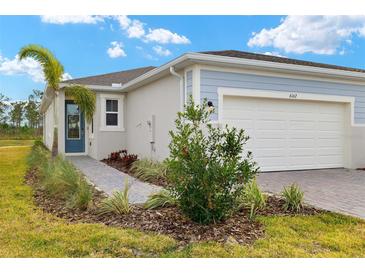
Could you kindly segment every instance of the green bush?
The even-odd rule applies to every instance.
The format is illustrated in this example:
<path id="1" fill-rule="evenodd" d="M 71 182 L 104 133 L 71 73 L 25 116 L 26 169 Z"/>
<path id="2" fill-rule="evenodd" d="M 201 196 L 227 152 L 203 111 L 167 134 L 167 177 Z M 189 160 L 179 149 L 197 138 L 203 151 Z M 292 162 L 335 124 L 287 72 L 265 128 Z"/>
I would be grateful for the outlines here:
<path id="1" fill-rule="evenodd" d="M 127 182 L 126 183 L 125 187 L 123 191 L 117 191 L 113 193 L 111 197 L 105 199 L 102 203 L 99 210 L 100 214 L 115 213 L 113 214 L 124 215 L 129 213 L 133 210 L 129 203 L 128 193 L 129 191 L 129 186 Z"/>
<path id="2" fill-rule="evenodd" d="M 27 158 L 27 162 L 30 167 L 34 168 L 42 166 L 42 165 L 50 160 L 50 156 L 49 151 L 47 151 L 43 145 L 43 143 L 37 142 L 35 142 L 32 148 L 30 153 Z"/>
<path id="3" fill-rule="evenodd" d="M 161 180 L 166 180 L 166 164 L 151 160 L 152 159 L 140 159 L 142 160 L 138 160 L 133 163 L 130 170 L 133 174 L 135 176 L 140 179 L 144 181 L 151 182 L 153 182 Z"/>
<path id="4" fill-rule="evenodd" d="M 93 197 L 93 193 L 91 188 L 90 186 L 85 179 L 83 179 L 77 181 L 77 187 L 76 189 L 70 196 L 68 204 L 71 208 L 78 208 L 84 210 L 88 208 Z"/>
<path id="5" fill-rule="evenodd" d="M 296 212 L 299 212 L 302 208 L 303 206 L 304 192 L 294 183 L 289 186 L 284 188 L 282 192 L 282 195 L 284 199 L 285 203 L 284 204 L 284 209 Z"/>
<path id="6" fill-rule="evenodd" d="M 184 112 L 179 112 L 175 122 L 176 130 L 171 132 L 170 155 L 167 160 L 168 180 L 172 183 L 171 187 L 179 206 L 184 213 L 194 221 L 201 223 L 208 223 L 221 221 L 232 214 L 237 208 L 245 184 L 250 182 L 255 176 L 257 169 L 250 152 L 244 153 L 243 148 L 248 139 L 243 130 L 238 130 L 227 126 L 222 129 L 211 124 L 209 118 L 211 113 L 205 100 L 200 106 L 195 106 L 191 97 Z"/>
<path id="7" fill-rule="evenodd" d="M 250 219 L 254 219 L 256 215 L 257 211 L 264 208 L 266 204 L 266 197 L 261 191 L 258 185 L 257 184 L 256 180 L 254 180 L 250 183 L 246 185 L 243 190 L 242 198 L 241 202 L 241 206 L 250 210 L 250 214 L 249 217 Z"/>
<path id="8" fill-rule="evenodd" d="M 36 168 L 39 176 L 39 183 L 49 196 L 64 200 L 69 207 L 82 209 L 86 209 L 90 203 L 93 197 L 92 187 L 87 183 L 83 177 L 71 163 L 60 156 L 54 158 L 50 157 L 50 153 L 41 143 L 37 142 L 33 147 L 28 159 L 28 163 L 31 167 Z"/>
<path id="9" fill-rule="evenodd" d="M 168 190 L 161 190 L 160 192 L 150 195 L 144 206 L 147 209 L 153 209 L 161 207 L 171 206 L 176 204 L 176 200 L 175 197 L 172 196 Z"/>

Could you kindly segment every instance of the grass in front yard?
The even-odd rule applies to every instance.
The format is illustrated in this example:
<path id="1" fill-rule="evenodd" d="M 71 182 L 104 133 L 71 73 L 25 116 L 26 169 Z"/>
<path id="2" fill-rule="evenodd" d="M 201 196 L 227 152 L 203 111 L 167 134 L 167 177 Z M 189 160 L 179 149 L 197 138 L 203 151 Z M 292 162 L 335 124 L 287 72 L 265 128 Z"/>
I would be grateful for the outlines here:
<path id="1" fill-rule="evenodd" d="M 129 229 L 119 229 L 97 224 L 68 224 L 64 221 L 49 214 L 44 213 L 33 204 L 32 189 L 23 183 L 23 177 L 27 167 L 25 158 L 30 149 L 26 147 L 0 148 L 0 257 L 131 257 L 135 256 L 176 257 L 365 257 L 365 222 L 357 219 L 336 214 L 324 214 L 313 216 L 281 217 L 257 217 L 260 221 L 264 223 L 266 232 L 265 238 L 258 240 L 250 247 L 234 244 L 203 243 L 190 245 L 178 250 L 174 240 L 166 236 L 156 236 Z"/>
<path id="2" fill-rule="evenodd" d="M 14 140 L 0 140 L 0 147 L 9 146 L 29 146 L 33 145 L 34 141 L 35 140 L 16 140 L 12 139 Z"/>
<path id="3" fill-rule="evenodd" d="M 170 238 L 163 236 L 153 236 L 131 230 L 112 228 L 97 224 L 68 224 L 62 220 L 44 213 L 33 204 L 31 187 L 23 184 L 23 176 L 27 167 L 25 158 L 30 149 L 25 147 L 9 149 L 0 148 L 0 247 L 0 257 L 132 257 L 136 255 L 141 256 L 154 256 L 165 253 L 175 246 L 175 242 Z"/>

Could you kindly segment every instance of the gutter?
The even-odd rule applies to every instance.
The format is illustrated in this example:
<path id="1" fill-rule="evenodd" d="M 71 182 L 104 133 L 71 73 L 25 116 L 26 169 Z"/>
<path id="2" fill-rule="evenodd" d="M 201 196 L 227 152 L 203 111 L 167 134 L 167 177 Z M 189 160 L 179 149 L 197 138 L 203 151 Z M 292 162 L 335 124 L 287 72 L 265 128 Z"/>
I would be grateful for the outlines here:
<path id="1" fill-rule="evenodd" d="M 180 105 L 182 111 L 185 102 L 184 101 L 184 84 L 183 77 L 175 71 L 175 69 L 172 65 L 169 69 L 171 74 L 179 79 L 180 84 L 179 86 L 180 100 L 181 104 Z"/>

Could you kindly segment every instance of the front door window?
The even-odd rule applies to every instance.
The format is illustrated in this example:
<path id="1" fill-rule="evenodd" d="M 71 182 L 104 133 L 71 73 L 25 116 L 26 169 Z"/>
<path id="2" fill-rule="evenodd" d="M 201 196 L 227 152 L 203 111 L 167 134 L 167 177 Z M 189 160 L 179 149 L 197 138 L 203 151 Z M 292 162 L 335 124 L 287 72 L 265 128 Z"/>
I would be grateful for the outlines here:
<path id="1" fill-rule="evenodd" d="M 67 115 L 67 139 L 80 139 L 80 114 L 79 107 L 75 104 L 67 104 L 67 109 L 66 107 Z"/>

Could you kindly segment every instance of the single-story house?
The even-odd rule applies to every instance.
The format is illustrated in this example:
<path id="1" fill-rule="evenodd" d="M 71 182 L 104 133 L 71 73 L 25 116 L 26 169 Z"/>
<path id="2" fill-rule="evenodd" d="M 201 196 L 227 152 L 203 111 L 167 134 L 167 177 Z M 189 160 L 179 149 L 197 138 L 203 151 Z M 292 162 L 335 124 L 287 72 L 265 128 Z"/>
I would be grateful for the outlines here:
<path id="1" fill-rule="evenodd" d="M 54 127 L 58 127 L 58 152 L 67 155 L 87 155 L 96 159 L 104 159 L 109 153 L 125 148 L 130 153 L 161 160 L 168 156 L 169 130 L 173 129 L 177 112 L 183 109 L 184 103 L 191 94 L 197 104 L 205 98 L 212 103 L 216 111 L 211 117 L 213 123 L 220 125 L 225 124 L 245 129 L 250 138 L 246 149 L 251 150 L 262 171 L 295 170 L 331 168 L 365 168 L 365 70 L 231 50 L 225 51 L 195 52 L 187 53 L 159 67 L 146 67 L 64 81 L 60 87 L 72 84 L 83 84 L 96 92 L 96 110 L 92 121 L 88 123 L 70 98 L 66 98 L 63 92 L 54 93 L 47 89 L 41 105 L 41 110 L 44 114 L 44 142 L 48 148 L 52 147 Z"/>

